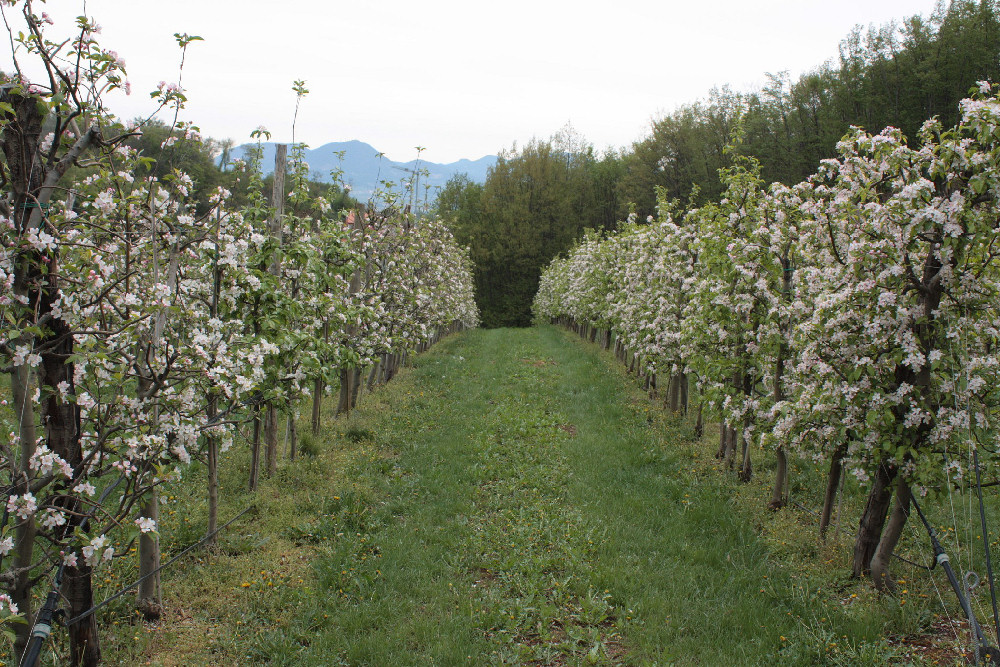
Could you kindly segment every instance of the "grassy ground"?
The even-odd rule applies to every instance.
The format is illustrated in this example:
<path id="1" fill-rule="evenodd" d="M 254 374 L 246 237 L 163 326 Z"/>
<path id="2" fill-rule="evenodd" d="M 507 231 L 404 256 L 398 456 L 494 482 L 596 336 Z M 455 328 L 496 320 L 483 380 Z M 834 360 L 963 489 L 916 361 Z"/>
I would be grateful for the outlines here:
<path id="1" fill-rule="evenodd" d="M 138 622 L 126 596 L 101 614 L 108 665 L 464 665 L 498 664 L 731 665 L 884 664 L 909 662 L 907 646 L 885 637 L 922 633 L 930 622 L 930 588 L 910 586 L 901 598 L 877 598 L 865 585 L 847 580 L 847 535 L 819 544 L 807 514 L 796 510 L 765 514 L 767 466 L 754 484 L 740 485 L 716 469 L 710 438 L 695 443 L 687 423 L 665 419 L 610 357 L 559 329 L 473 331 L 450 338 L 419 358 L 390 385 L 362 399 L 363 406 L 349 420 L 326 419 L 322 436 L 305 444 L 313 454 L 283 465 L 254 498 L 244 491 L 246 452 L 232 451 L 225 462 L 224 515 L 255 507 L 221 536 L 219 550 L 189 558 L 164 575 L 166 618 L 156 627 Z M 162 530 L 167 557 L 199 539 L 204 526 L 203 472 L 196 466 L 170 497 Z M 98 600 L 135 575 L 125 559 L 99 579 Z M 814 500 L 795 486 L 796 498 L 807 504 Z M 804 480 L 817 471 L 797 470 L 792 478 Z"/>

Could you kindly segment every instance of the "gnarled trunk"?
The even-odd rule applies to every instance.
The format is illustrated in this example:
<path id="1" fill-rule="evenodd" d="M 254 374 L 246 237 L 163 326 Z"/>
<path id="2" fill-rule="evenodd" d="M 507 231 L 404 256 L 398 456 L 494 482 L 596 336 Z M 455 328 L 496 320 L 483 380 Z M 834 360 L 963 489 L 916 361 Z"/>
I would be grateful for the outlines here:
<path id="1" fill-rule="evenodd" d="M 892 496 L 892 483 L 896 476 L 898 470 L 884 461 L 878 465 L 860 522 L 854 548 L 852 574 L 855 579 L 869 575 L 871 571 L 871 563 L 878 546 Z"/>
<path id="2" fill-rule="evenodd" d="M 876 589 L 884 592 L 895 593 L 896 585 L 889 571 L 889 564 L 894 550 L 897 544 L 910 513 L 910 489 L 903 477 L 899 475 L 896 482 L 896 498 L 891 515 L 886 525 L 877 549 L 870 563 L 871 576 Z"/>
<path id="3" fill-rule="evenodd" d="M 74 340 L 71 332 L 63 320 L 57 318 L 51 325 L 50 333 L 45 339 L 50 346 L 42 355 L 39 384 L 47 389 L 47 396 L 42 404 L 42 417 L 46 432 L 46 441 L 50 449 L 64 459 L 75 470 L 79 470 L 83 460 L 80 441 L 81 429 L 80 409 L 75 403 L 64 401 L 55 389 L 62 383 L 69 387 L 69 395 L 75 395 L 74 364 L 69 361 L 73 356 Z M 101 654 L 95 614 L 68 628 L 71 652 L 71 665 L 89 667 L 99 665 Z M 94 605 L 90 567 L 85 565 L 81 567 L 66 568 L 62 592 L 68 602 L 67 613 L 72 619 Z M 54 266 L 50 278 L 50 288 L 43 297 L 44 312 L 51 312 L 52 297 L 56 292 L 53 284 L 58 273 Z M 86 510 L 74 503 L 69 509 L 73 513 L 70 525 L 79 525 Z"/>

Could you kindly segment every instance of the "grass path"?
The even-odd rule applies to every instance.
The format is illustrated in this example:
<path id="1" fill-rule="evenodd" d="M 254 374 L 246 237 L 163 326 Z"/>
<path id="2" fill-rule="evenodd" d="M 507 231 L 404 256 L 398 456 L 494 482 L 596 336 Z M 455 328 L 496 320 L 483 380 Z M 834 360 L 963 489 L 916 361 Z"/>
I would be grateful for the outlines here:
<path id="1" fill-rule="evenodd" d="M 473 331 L 445 342 L 421 358 L 380 407 L 346 431 L 349 438 L 372 440 L 380 452 L 348 472 L 364 481 L 365 493 L 316 499 L 318 515 L 301 533 L 329 546 L 318 563 L 318 590 L 295 628 L 280 627 L 257 638 L 256 655 L 271 662 L 295 664 L 445 665 L 474 664 L 759 664 L 821 661 L 827 647 L 800 618 L 809 613 L 803 598 L 774 564 L 750 527 L 733 512 L 719 484 L 695 479 L 689 449 L 662 440 L 683 437 L 677 430 L 653 429 L 649 405 L 605 356 L 556 329 Z"/>
<path id="2" fill-rule="evenodd" d="M 252 497 L 240 490 L 245 463 L 236 451 L 225 497 L 233 509 L 256 502 L 257 517 L 225 537 L 217 555 L 200 559 L 164 584 L 174 621 L 140 632 L 126 602 L 111 623 L 126 630 L 107 644 L 117 658 L 108 664 L 211 665 L 754 665 L 863 664 L 866 647 L 878 648 L 883 627 L 821 595 L 773 556 L 733 500 L 732 485 L 715 472 L 682 424 L 669 424 L 608 354 L 560 329 L 543 327 L 517 330 L 475 330 L 444 340 L 386 387 L 363 398 L 362 407 L 346 420 L 329 421 L 319 454 L 287 464 Z M 198 538 L 201 492 L 195 471 L 189 493 L 174 500 L 176 529 L 165 524 L 171 551 Z"/>

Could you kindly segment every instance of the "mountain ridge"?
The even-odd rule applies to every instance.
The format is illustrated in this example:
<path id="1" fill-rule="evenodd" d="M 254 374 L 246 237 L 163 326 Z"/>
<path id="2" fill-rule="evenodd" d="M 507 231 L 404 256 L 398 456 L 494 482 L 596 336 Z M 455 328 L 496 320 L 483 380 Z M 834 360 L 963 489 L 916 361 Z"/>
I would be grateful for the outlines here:
<path id="1" fill-rule="evenodd" d="M 488 155 L 474 160 L 465 158 L 449 163 L 437 163 L 415 159 L 403 162 L 393 161 L 369 144 L 357 139 L 337 142 L 329 142 L 319 147 L 305 150 L 305 161 L 309 165 L 311 178 L 324 182 L 332 182 L 331 173 L 338 169 L 342 170 L 344 183 L 350 187 L 352 196 L 361 201 L 369 200 L 382 181 L 398 183 L 409 178 L 415 168 L 427 171 L 419 176 L 420 186 L 440 187 L 457 174 L 465 173 L 473 181 L 481 183 L 485 181 L 488 171 L 496 162 L 498 156 Z M 273 171 L 276 141 L 263 143 L 262 170 L 265 176 Z M 244 144 L 234 148 L 232 155 L 235 159 L 242 157 L 255 144 Z M 338 153 L 343 153 L 343 161 L 338 157 Z M 420 192 L 417 196 L 422 197 L 426 193 Z"/>

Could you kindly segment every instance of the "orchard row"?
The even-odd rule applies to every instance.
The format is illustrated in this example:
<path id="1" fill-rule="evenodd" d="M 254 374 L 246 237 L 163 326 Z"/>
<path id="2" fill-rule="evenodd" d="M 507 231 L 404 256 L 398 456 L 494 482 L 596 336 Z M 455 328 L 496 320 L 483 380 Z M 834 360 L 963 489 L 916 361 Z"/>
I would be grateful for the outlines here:
<path id="1" fill-rule="evenodd" d="M 320 398 L 327 388 L 340 385 L 342 411 L 352 408 L 360 383 L 387 381 L 407 353 L 422 349 L 450 330 L 478 325 L 468 254 L 439 220 L 416 217 L 392 202 L 347 213 L 310 194 L 303 145 L 293 145 L 287 182 L 281 175 L 287 162 L 279 160 L 272 197 L 265 197 L 259 148 L 237 165 L 247 197 L 239 202 L 221 188 L 207 201 L 195 201 L 193 177 L 178 170 L 161 179 L 144 175 L 151 156 L 138 153 L 125 142 L 143 131 L 141 123 L 122 123 L 106 113 L 100 97 L 110 89 L 127 87 L 123 61 L 97 43 L 97 26 L 81 17 L 71 38 L 48 39 L 51 21 L 23 1 L 15 4 L 26 27 L 16 38 L 17 75 L 3 83 L 0 113 L 4 192 L 0 207 L 0 367 L 11 379 L 9 405 L 1 411 L 0 469 L 7 496 L 0 528 L 0 568 L 9 593 L 0 597 L 0 620 L 33 619 L 32 598 L 61 585 L 70 619 L 91 608 L 90 573 L 117 555 L 113 545 L 139 538 L 141 573 L 151 573 L 157 565 L 157 488 L 175 478 L 192 458 L 208 464 L 209 535 L 216 529 L 219 454 L 236 443 L 250 441 L 253 455 L 247 483 L 254 489 L 258 473 L 276 470 L 278 415 L 293 421 L 299 406 L 312 396 L 314 429 L 318 427 Z M 94 615 L 69 626 L 73 664 L 95 664 L 101 658 Z M 152 97 L 175 115 L 168 143 L 200 141 L 193 127 L 176 119 L 185 99 L 180 85 L 160 85 Z M 159 589 L 155 576 L 140 588 L 140 607 L 151 617 L 158 613 Z M 27 642 L 31 624 L 16 624 L 19 654 Z M 41 84 L 31 83 L 22 73 L 32 68 L 45 74 Z M 178 35 L 182 50 L 194 38 Z"/>
<path id="2" fill-rule="evenodd" d="M 867 488 L 868 496 L 854 551 L 854 575 L 872 574 L 878 586 L 892 587 L 887 564 L 915 496 L 933 496 L 974 481 L 970 452 L 976 448 L 985 467 L 998 463 L 997 411 L 1000 406 L 1000 210 L 1000 104 L 994 87 L 982 82 L 961 105 L 961 122 L 946 130 L 935 118 L 926 122 L 912 144 L 892 127 L 874 135 L 855 128 L 838 145 L 839 158 L 823 161 L 814 175 L 795 186 L 763 183 L 756 160 L 734 154 L 732 166 L 721 171 L 725 189 L 721 200 L 694 208 L 660 197 L 657 217 L 641 225 L 632 219 L 613 235 L 591 234 L 544 271 L 534 305 L 534 315 L 591 330 L 654 385 L 660 385 L 675 411 L 685 406 L 689 383 L 697 393 L 699 417 L 717 416 L 721 424 L 719 454 L 745 481 L 752 475 L 754 452 L 769 450 L 777 458 L 772 507 L 785 503 L 789 455 L 830 466 L 820 531 L 826 530 L 842 471 Z"/>

